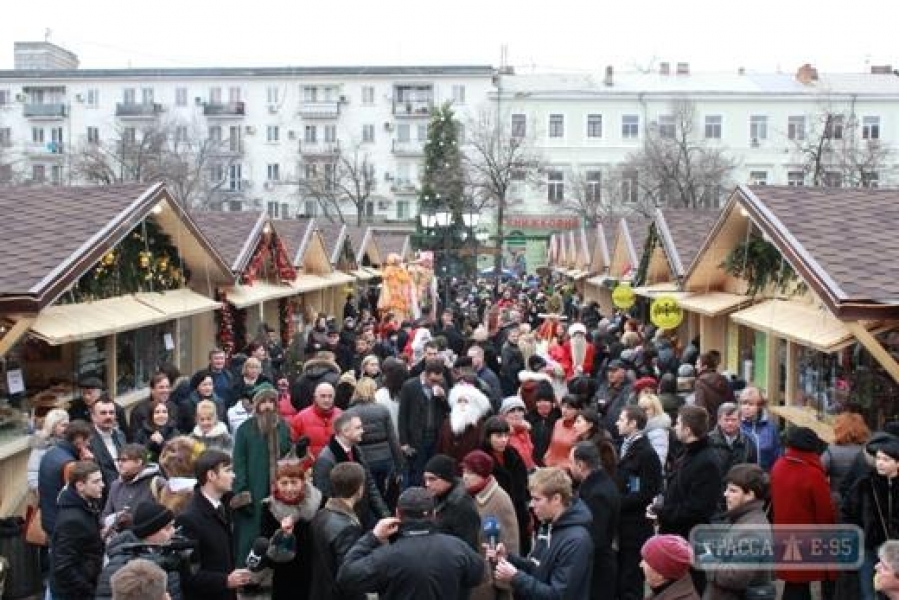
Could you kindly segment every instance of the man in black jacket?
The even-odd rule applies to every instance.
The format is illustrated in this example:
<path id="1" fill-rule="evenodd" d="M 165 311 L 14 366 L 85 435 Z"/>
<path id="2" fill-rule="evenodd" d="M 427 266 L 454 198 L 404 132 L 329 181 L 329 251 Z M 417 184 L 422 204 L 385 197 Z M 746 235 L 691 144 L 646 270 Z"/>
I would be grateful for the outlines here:
<path id="1" fill-rule="evenodd" d="M 407 459 L 408 470 L 405 486 L 416 486 L 421 484 L 425 464 L 434 454 L 439 433 L 449 410 L 443 374 L 444 365 L 438 360 L 427 362 L 423 373 L 417 377 L 412 377 L 405 382 L 399 392 L 398 425 L 400 446 Z"/>
<path id="2" fill-rule="evenodd" d="M 614 480 L 603 470 L 598 446 L 591 441 L 584 441 L 576 444 L 571 451 L 571 471 L 573 479 L 580 482 L 577 492 L 578 497 L 589 507 L 593 520 L 589 528 L 594 547 L 593 564 L 593 576 L 591 582 L 590 600 L 616 600 L 617 559 L 616 544 L 621 499 Z"/>
<path id="3" fill-rule="evenodd" d="M 81 420 L 89 423 L 91 419 L 91 409 L 95 402 L 104 395 L 105 386 L 100 378 L 93 376 L 88 376 L 79 380 L 78 384 L 81 391 L 81 397 L 74 400 L 68 408 L 68 412 L 70 421 Z M 128 432 L 128 424 L 125 411 L 120 405 L 115 404 L 117 426 L 124 432 Z"/>
<path id="4" fill-rule="evenodd" d="M 100 531 L 99 516 L 104 485 L 101 471 L 98 465 L 91 461 L 79 461 L 73 466 L 68 484 L 61 492 L 58 501 L 58 511 L 50 545 L 50 553 L 52 569 L 50 584 L 52 596 L 55 600 L 81 600 L 85 598 L 93 598 L 97 581 L 103 565 L 104 546 Z"/>
<path id="5" fill-rule="evenodd" d="M 466 489 L 460 477 L 456 476 L 458 468 L 455 460 L 445 455 L 439 454 L 432 457 L 425 466 L 424 473 L 425 487 L 433 494 L 435 501 L 435 523 L 438 531 L 455 536 L 469 544 L 476 551 L 480 549 L 479 541 L 481 522 L 473 499 Z"/>
<path id="6" fill-rule="evenodd" d="M 327 382 L 336 388 L 340 378 L 341 370 L 332 352 L 323 349 L 303 365 L 303 372 L 291 386 L 290 394 L 292 407 L 299 411 L 312 405 L 315 390 L 320 383 Z"/>
<path id="7" fill-rule="evenodd" d="M 343 563 L 347 552 L 363 534 L 363 527 L 354 509 L 364 495 L 365 471 L 358 463 L 341 463 L 331 470 L 329 478 L 331 497 L 312 521 L 311 527 L 314 550 L 312 557 L 312 582 L 309 596 L 318 600 L 362 600 L 365 595 L 345 593 L 336 584 L 338 570 Z"/>
<path id="8" fill-rule="evenodd" d="M 101 470 L 104 482 L 104 488 L 102 500 L 104 505 L 112 485 L 119 477 L 118 464 L 118 452 L 127 443 L 124 434 L 117 426 L 116 405 L 114 401 L 107 396 L 103 396 L 91 406 L 91 416 L 93 428 L 93 432 L 89 442 L 89 448 L 93 456 L 93 460 L 97 463 Z"/>
<path id="9" fill-rule="evenodd" d="M 184 512 L 178 516 L 176 523 L 182 530 L 184 536 L 196 542 L 199 565 L 196 571 L 185 573 L 182 583 L 185 600 L 236 600 L 236 589 L 249 583 L 251 574 L 247 569 L 235 569 L 234 544 L 230 511 L 222 498 L 230 494 L 234 480 L 231 457 L 227 453 L 217 450 L 206 450 L 200 454 L 195 463 L 195 472 L 198 483 L 191 500 Z"/>
<path id="10" fill-rule="evenodd" d="M 463 600 L 469 598 L 469 591 L 482 581 L 484 573 L 484 559 L 457 537 L 438 532 L 433 523 L 434 499 L 428 491 L 419 487 L 412 487 L 403 492 L 398 501 L 397 513 L 399 518 L 382 519 L 373 530 L 360 538 L 348 553 L 338 573 L 337 582 L 344 591 L 354 593 L 377 593 L 380 600 Z"/>
<path id="11" fill-rule="evenodd" d="M 616 475 L 616 479 L 621 498 L 620 514 L 618 534 L 619 541 L 618 560 L 618 592 L 620 600 L 641 600 L 644 596 L 644 574 L 640 566 L 642 546 L 654 533 L 651 521 L 646 518 L 646 508 L 662 490 L 662 470 L 659 456 L 643 433 L 647 420 L 645 412 L 637 406 L 625 406 L 620 413 L 617 423 L 617 432 L 623 440 Z"/>
<path id="12" fill-rule="evenodd" d="M 453 311 L 449 309 L 445 309 L 441 314 L 441 326 L 436 332 L 435 336 L 441 336 L 446 339 L 447 347 L 453 351 L 457 356 L 461 356 L 464 350 L 465 344 L 465 339 L 456 327 L 454 319 Z"/>
<path id="13" fill-rule="evenodd" d="M 603 415 L 605 425 L 617 442 L 621 442 L 617 432 L 617 422 L 623 408 L 629 403 L 632 393 L 632 388 L 629 382 L 625 365 L 621 360 L 613 359 L 606 365 L 605 380 L 600 382 L 595 396 L 597 411 Z"/>

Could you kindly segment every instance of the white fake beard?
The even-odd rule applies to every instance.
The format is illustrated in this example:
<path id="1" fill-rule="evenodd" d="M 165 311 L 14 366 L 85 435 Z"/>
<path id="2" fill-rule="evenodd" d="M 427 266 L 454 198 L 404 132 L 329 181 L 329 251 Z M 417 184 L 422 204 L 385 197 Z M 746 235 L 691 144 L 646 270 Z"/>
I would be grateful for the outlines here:
<path id="1" fill-rule="evenodd" d="M 451 429 L 454 435 L 461 435 L 468 427 L 477 423 L 479 417 L 469 404 L 456 404 L 450 414 L 450 423 Z"/>
<path id="2" fill-rule="evenodd" d="M 571 352 L 572 356 L 572 366 L 575 368 L 583 366 L 584 360 L 586 359 L 587 347 L 587 342 L 585 337 L 577 335 L 570 339 Z"/>

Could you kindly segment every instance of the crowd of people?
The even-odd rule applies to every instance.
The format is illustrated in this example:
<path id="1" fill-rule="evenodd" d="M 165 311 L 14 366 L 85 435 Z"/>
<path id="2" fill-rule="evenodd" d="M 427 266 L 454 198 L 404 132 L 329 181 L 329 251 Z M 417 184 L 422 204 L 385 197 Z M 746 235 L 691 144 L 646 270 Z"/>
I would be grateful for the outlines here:
<path id="1" fill-rule="evenodd" d="M 861 415 L 850 411 L 836 417 L 834 442 L 827 445 L 808 427 L 781 428 L 766 408 L 765 391 L 720 371 L 718 351 L 620 313 L 606 315 L 550 282 L 533 279 L 502 284 L 494 293 L 486 285 L 455 283 L 450 291 L 455 301 L 434 319 L 411 320 L 388 312 L 376 318 L 369 302 L 348 297 L 343 316 L 321 315 L 285 349 L 269 327 L 235 356 L 213 348 L 207 367 L 189 376 L 166 364 L 150 380 L 150 398 L 126 415 L 93 376 L 80 381 L 81 397 L 67 410 L 51 410 L 34 440 L 28 482 L 39 496 L 41 526 L 48 536 L 47 597 L 59 600 L 94 598 L 274 599 L 441 598 L 510 599 L 768 598 L 809 599 L 814 581 L 825 600 L 839 596 L 866 599 L 899 590 L 899 488 L 899 424 L 871 434 Z M 701 568 L 688 539 L 696 526 L 721 522 L 770 533 L 772 525 L 829 525 L 841 522 L 858 524 L 865 531 L 865 561 L 859 571 Z M 745 528 L 734 527 L 730 536 L 748 535 Z"/>

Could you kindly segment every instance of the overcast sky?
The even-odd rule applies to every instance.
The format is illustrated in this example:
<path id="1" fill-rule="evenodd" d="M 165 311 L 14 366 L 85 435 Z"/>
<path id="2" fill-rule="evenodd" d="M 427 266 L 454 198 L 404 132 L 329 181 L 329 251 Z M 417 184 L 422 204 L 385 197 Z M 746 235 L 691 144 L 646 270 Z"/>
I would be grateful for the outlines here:
<path id="1" fill-rule="evenodd" d="M 895 42 L 899 4 L 894 0 L 859 0 L 837 3 L 832 0 L 755 0 L 747 3 L 730 0 L 516 0 L 458 0 L 443 3 L 417 0 L 257 0 L 239 3 L 226 0 L 43 0 L 6 6 L 0 25 L 0 68 L 13 68 L 13 41 L 42 40 L 49 28 L 50 40 L 78 54 L 83 68 L 213 66 L 479 64 L 498 65 L 503 44 L 508 48 L 509 63 L 520 71 L 601 71 L 608 63 L 623 71 L 662 62 L 690 62 L 692 71 L 732 71 L 741 66 L 756 72 L 793 71 L 804 62 L 811 62 L 823 71 L 866 71 L 871 63 L 899 65 L 899 46 Z"/>

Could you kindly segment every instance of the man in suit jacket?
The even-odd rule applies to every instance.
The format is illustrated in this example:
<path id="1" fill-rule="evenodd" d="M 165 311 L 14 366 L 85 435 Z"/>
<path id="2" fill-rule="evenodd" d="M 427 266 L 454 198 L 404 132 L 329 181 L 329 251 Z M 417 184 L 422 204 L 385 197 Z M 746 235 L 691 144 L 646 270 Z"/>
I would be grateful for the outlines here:
<path id="1" fill-rule="evenodd" d="M 410 378 L 403 385 L 399 394 L 398 425 L 401 449 L 407 458 L 408 471 L 405 486 L 421 486 L 425 465 L 435 452 L 438 436 L 449 409 L 443 373 L 444 365 L 438 360 L 428 362 L 420 376 Z"/>
<path id="2" fill-rule="evenodd" d="M 104 506 L 112 485 L 119 477 L 118 465 L 119 451 L 126 443 L 125 436 L 117 426 L 116 406 L 113 400 L 107 396 L 102 396 L 91 406 L 91 418 L 93 430 L 89 443 L 89 448 L 94 460 L 101 469 L 104 485 L 102 501 Z"/>
<path id="3" fill-rule="evenodd" d="M 231 516 L 230 511 L 223 499 L 226 494 L 230 494 L 234 480 L 231 457 L 221 450 L 206 450 L 200 454 L 195 463 L 195 471 L 198 483 L 192 498 L 184 512 L 177 518 L 176 523 L 187 538 L 196 541 L 199 567 L 183 574 L 182 587 L 185 600 L 236 600 L 236 589 L 250 583 L 250 572 L 245 569 L 235 569 L 235 563 Z"/>

